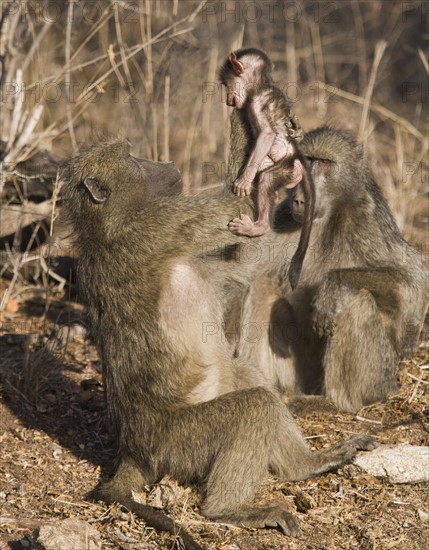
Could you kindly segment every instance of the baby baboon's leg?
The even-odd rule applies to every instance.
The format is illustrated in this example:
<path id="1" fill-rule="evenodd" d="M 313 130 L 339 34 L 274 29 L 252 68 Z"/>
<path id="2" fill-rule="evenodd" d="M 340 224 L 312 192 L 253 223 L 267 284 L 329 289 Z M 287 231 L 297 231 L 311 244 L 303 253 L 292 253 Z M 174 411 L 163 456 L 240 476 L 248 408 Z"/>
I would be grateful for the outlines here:
<path id="1" fill-rule="evenodd" d="M 260 172 L 257 187 L 258 220 L 254 222 L 248 215 L 243 214 L 238 218 L 234 218 L 228 225 L 229 230 L 235 234 L 253 237 L 262 236 L 270 230 L 270 223 L 274 201 L 274 193 L 272 187 L 272 175 L 270 171 Z"/>

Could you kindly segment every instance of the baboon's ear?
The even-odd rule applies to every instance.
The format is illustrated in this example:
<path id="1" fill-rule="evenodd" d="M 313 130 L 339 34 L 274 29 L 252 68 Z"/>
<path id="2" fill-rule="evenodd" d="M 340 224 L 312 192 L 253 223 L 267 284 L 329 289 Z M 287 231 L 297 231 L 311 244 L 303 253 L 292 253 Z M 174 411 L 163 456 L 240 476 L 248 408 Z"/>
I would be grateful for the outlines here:
<path id="1" fill-rule="evenodd" d="M 104 203 L 109 197 L 111 193 L 110 189 L 106 184 L 95 177 L 91 176 L 88 176 L 83 179 L 83 184 L 89 192 L 94 202 L 99 203 Z"/>
<path id="2" fill-rule="evenodd" d="M 229 60 L 237 75 L 241 75 L 244 71 L 244 67 L 242 63 L 238 60 L 235 53 L 231 52 L 228 57 Z"/>

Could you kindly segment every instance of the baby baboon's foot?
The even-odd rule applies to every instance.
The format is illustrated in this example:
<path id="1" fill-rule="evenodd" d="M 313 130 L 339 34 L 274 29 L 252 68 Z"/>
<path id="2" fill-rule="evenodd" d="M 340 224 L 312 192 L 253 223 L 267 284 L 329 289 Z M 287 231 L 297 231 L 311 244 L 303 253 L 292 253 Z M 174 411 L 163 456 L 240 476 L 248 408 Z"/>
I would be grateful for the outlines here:
<path id="1" fill-rule="evenodd" d="M 252 182 L 248 179 L 243 176 L 238 177 L 233 184 L 234 193 L 238 196 L 240 197 L 244 197 L 250 195 Z"/>
<path id="2" fill-rule="evenodd" d="M 234 218 L 228 225 L 229 230 L 234 234 L 246 236 L 251 237 L 255 237 L 263 235 L 269 231 L 270 227 L 267 223 L 258 221 L 254 222 L 247 214 L 243 214 L 238 218 Z"/>
<path id="3" fill-rule="evenodd" d="M 297 520 L 291 513 L 279 506 L 262 506 L 258 507 L 254 507 L 224 519 L 243 527 L 260 529 L 265 528 L 277 528 L 285 535 L 295 537 L 299 537 L 301 533 Z"/>

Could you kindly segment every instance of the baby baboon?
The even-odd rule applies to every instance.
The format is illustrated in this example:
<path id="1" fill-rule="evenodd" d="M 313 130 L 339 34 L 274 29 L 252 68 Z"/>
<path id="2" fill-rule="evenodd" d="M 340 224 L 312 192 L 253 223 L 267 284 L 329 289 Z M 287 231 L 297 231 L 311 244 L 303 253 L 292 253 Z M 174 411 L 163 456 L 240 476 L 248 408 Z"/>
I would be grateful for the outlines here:
<path id="1" fill-rule="evenodd" d="M 302 139 L 303 133 L 297 119 L 291 110 L 291 105 L 282 91 L 273 84 L 271 75 L 272 63 L 264 51 L 254 48 L 247 48 L 230 53 L 220 71 L 220 78 L 227 90 L 226 104 L 240 110 L 244 110 L 252 131 L 256 137 L 254 146 L 245 166 L 233 184 L 234 192 L 241 198 L 250 194 L 253 181 L 257 178 L 257 197 L 258 219 L 254 222 L 246 213 L 232 220 L 228 228 L 234 233 L 251 237 L 260 236 L 268 232 L 271 226 L 276 192 L 283 186 L 290 189 L 301 183 L 306 197 L 306 223 L 301 233 L 302 241 L 299 248 L 300 262 L 295 267 L 295 259 L 292 266 L 294 273 L 294 287 L 298 282 L 300 266 L 306 250 L 310 233 L 314 195 L 313 184 L 304 156 L 296 143 Z"/>
<path id="2" fill-rule="evenodd" d="M 369 171 L 362 146 L 345 134 L 331 128 L 320 128 L 305 135 L 300 147 L 310 162 L 316 193 L 313 229 L 298 288 L 287 296 L 281 294 L 270 279 L 262 277 L 253 282 L 245 302 L 243 324 L 258 318 L 258 323 L 271 322 L 271 332 L 256 343 L 240 346 L 241 359 L 253 357 L 261 368 L 265 364 L 273 385 L 288 393 L 308 393 L 321 392 L 343 410 L 356 412 L 363 406 L 386 398 L 397 387 L 396 370 L 399 358 L 411 352 L 418 338 L 428 306 L 429 290 L 428 273 L 418 253 L 402 237 L 380 190 Z M 305 199 L 299 186 L 293 199 L 277 211 L 277 227 L 289 240 L 293 224 L 284 217 L 288 205 L 295 220 L 302 224 Z"/>
<path id="3" fill-rule="evenodd" d="M 79 250 L 78 278 L 101 355 L 108 409 L 117 434 L 119 466 L 113 479 L 101 486 L 99 494 L 107 501 L 119 501 L 157 528 L 175 532 L 174 522 L 132 500 L 132 491 L 139 491 L 169 474 L 182 483 L 195 482 L 206 483 L 202 512 L 208 517 L 250 527 L 278 527 L 284 534 L 297 535 L 300 530 L 294 517 L 280 506 L 254 506 L 250 501 L 269 470 L 282 479 L 293 480 L 304 479 L 335 468 L 353 458 L 358 449 L 371 449 L 375 443 L 368 437 L 356 437 L 323 450 L 312 453 L 278 395 L 265 386 L 258 370 L 230 357 L 222 330 L 222 309 L 217 289 L 208 275 L 208 262 L 198 256 L 205 245 L 214 247 L 237 242 L 237 237 L 227 230 L 227 224 L 242 201 L 232 195 L 212 198 L 160 197 L 147 193 L 148 178 L 174 180 L 178 174 L 173 164 L 153 163 L 150 176 L 145 162 L 130 156 L 128 143 L 114 142 L 96 145 L 70 162 L 64 188 L 66 203 L 76 233 Z M 197 545 L 181 532 L 187 549 Z"/>

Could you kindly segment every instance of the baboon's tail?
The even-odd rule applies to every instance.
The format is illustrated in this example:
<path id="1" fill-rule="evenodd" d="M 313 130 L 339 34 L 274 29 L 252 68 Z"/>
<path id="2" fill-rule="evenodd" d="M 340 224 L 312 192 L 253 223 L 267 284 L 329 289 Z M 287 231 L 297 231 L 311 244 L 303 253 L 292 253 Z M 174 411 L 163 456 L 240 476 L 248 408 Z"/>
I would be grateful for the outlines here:
<path id="1" fill-rule="evenodd" d="M 203 550 L 203 548 L 179 525 L 164 513 L 156 510 L 150 506 L 141 504 L 128 497 L 123 497 L 119 502 L 138 517 L 144 520 L 147 525 L 159 531 L 165 531 L 181 539 L 185 550 Z"/>

